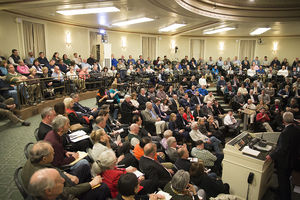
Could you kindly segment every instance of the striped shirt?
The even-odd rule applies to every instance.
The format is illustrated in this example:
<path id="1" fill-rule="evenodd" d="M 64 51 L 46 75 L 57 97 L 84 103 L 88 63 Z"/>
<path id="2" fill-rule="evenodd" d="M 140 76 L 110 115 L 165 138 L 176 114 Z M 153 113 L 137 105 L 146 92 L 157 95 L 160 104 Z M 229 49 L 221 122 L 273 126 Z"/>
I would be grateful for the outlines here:
<path id="1" fill-rule="evenodd" d="M 200 149 L 196 147 L 194 147 L 193 149 L 192 147 L 191 155 L 196 158 L 203 160 L 205 166 L 214 166 L 214 161 L 218 160 L 217 159 L 217 157 L 212 154 L 212 153 L 207 150 L 203 149 Z"/>

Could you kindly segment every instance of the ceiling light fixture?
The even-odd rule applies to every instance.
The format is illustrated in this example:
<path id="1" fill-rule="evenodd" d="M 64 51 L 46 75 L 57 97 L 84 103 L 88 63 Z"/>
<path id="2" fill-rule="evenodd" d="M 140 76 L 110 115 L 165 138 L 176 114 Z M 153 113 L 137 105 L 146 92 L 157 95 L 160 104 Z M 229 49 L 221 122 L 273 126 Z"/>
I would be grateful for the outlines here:
<path id="1" fill-rule="evenodd" d="M 93 8 L 81 9 L 67 10 L 63 10 L 55 11 L 58 13 L 64 15 L 73 15 L 90 14 L 98 13 L 113 12 L 118 12 L 121 10 L 115 7 L 102 7 L 100 8 Z"/>
<path id="2" fill-rule="evenodd" d="M 257 28 L 257 29 L 249 34 L 252 36 L 259 35 L 271 29 L 272 28 Z"/>
<path id="3" fill-rule="evenodd" d="M 114 23 L 113 22 L 112 26 L 124 26 L 134 24 L 146 22 L 155 20 L 150 18 L 144 17 L 142 18 L 140 18 L 126 21 Z"/>
<path id="4" fill-rule="evenodd" d="M 161 29 L 159 29 L 159 32 L 166 32 L 174 30 L 181 27 L 186 26 L 186 24 L 181 24 L 175 23 L 171 25 Z"/>
<path id="5" fill-rule="evenodd" d="M 226 27 L 224 28 L 217 29 L 211 30 L 204 30 L 203 32 L 204 36 L 206 34 L 213 34 L 221 32 L 223 32 L 236 29 L 237 28 L 231 27 Z"/>

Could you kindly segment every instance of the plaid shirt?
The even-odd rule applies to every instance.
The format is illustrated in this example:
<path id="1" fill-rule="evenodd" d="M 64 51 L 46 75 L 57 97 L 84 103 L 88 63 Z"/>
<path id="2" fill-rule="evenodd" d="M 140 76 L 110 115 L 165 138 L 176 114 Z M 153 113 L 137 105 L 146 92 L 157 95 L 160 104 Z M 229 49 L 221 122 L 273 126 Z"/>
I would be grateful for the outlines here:
<path id="1" fill-rule="evenodd" d="M 217 159 L 217 157 L 212 154 L 212 153 L 207 150 L 203 149 L 200 149 L 196 147 L 194 147 L 193 149 L 192 147 L 191 155 L 196 158 L 203 160 L 205 166 L 214 166 L 214 161 L 218 160 Z"/>

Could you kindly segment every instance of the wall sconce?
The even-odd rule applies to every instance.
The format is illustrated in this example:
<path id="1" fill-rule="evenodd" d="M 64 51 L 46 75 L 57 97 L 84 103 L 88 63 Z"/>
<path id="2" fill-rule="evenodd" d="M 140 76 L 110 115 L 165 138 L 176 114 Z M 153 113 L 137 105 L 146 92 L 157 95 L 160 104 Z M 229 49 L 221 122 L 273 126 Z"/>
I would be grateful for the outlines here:
<path id="1" fill-rule="evenodd" d="M 122 49 L 125 50 L 126 50 L 126 38 L 122 38 Z"/>
<path id="2" fill-rule="evenodd" d="M 273 53 L 277 53 L 278 48 L 278 44 L 279 43 L 275 42 L 273 44 Z"/>
<path id="3" fill-rule="evenodd" d="M 219 44 L 219 52 L 222 53 L 223 53 L 224 48 L 224 44 L 225 43 L 221 42 Z"/>
<path id="4" fill-rule="evenodd" d="M 175 51 L 175 46 L 176 48 L 175 42 L 173 39 L 171 42 L 171 51 Z"/>
<path id="5" fill-rule="evenodd" d="M 66 34 L 66 42 L 67 46 L 70 46 L 71 45 L 71 41 L 70 34 L 68 31 Z"/>

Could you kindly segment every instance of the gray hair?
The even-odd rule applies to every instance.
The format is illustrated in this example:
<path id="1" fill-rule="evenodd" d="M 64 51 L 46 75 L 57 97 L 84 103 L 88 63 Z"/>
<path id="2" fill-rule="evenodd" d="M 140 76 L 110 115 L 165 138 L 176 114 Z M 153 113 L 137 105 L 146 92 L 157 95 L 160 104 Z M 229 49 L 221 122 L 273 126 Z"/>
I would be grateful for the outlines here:
<path id="1" fill-rule="evenodd" d="M 49 151 L 48 145 L 53 146 L 48 141 L 40 140 L 42 141 L 38 141 L 32 148 L 29 153 L 29 158 L 31 163 L 39 163 L 43 158 L 48 156 L 50 152 Z"/>
<path id="2" fill-rule="evenodd" d="M 145 104 L 148 109 L 149 104 L 150 105 L 152 105 L 152 103 L 151 102 L 146 102 L 146 104 Z"/>
<path id="3" fill-rule="evenodd" d="M 164 135 L 165 138 L 168 137 L 172 136 L 172 131 L 170 130 L 166 130 L 163 135 Z"/>
<path id="4" fill-rule="evenodd" d="M 53 110 L 55 109 L 51 107 L 47 107 L 43 109 L 42 108 L 41 114 L 41 118 L 44 119 L 47 115 L 51 115 Z"/>
<path id="5" fill-rule="evenodd" d="M 175 190 L 179 192 L 180 192 L 184 190 L 188 184 L 190 180 L 190 176 L 189 172 L 187 172 L 183 170 L 178 170 L 173 177 L 171 181 L 172 187 Z"/>
<path id="6" fill-rule="evenodd" d="M 294 121 L 294 116 L 292 112 L 286 112 L 283 114 L 283 118 L 284 122 L 289 123 L 293 123 Z"/>
<path id="7" fill-rule="evenodd" d="M 34 197 L 42 197 L 46 195 L 45 190 L 49 188 L 53 188 L 55 186 L 55 182 L 51 177 L 49 173 L 49 170 L 54 170 L 56 169 L 46 168 L 45 169 L 41 169 L 35 172 L 32 176 L 29 183 L 28 188 L 29 193 Z"/>
<path id="8" fill-rule="evenodd" d="M 93 163 L 92 168 L 92 173 L 94 174 L 98 174 L 102 172 L 103 172 L 111 167 L 115 164 L 116 160 L 117 159 L 115 154 L 113 150 L 109 149 L 100 154 L 97 160 Z"/>
<path id="9" fill-rule="evenodd" d="M 98 116 L 95 121 L 95 124 L 97 124 L 101 123 L 105 120 L 103 116 Z"/>
<path id="10" fill-rule="evenodd" d="M 197 122 L 193 122 L 191 125 L 191 129 L 193 129 L 197 126 L 198 126 Z"/>
<path id="11" fill-rule="evenodd" d="M 125 95 L 124 99 L 126 100 L 127 98 L 131 98 L 131 96 L 129 95 Z"/>
<path id="12" fill-rule="evenodd" d="M 66 108 L 70 108 L 70 105 L 73 100 L 72 98 L 65 98 L 63 101 L 64 105 L 65 103 Z"/>
<path id="13" fill-rule="evenodd" d="M 71 93 L 70 96 L 70 98 L 74 98 L 79 94 L 77 93 Z"/>
<path id="14" fill-rule="evenodd" d="M 58 115 L 58 116 L 54 118 L 51 124 L 52 128 L 55 132 L 59 132 L 59 128 L 65 127 L 64 126 L 65 124 L 68 120 L 68 118 L 64 116 L 60 115 Z"/>
<path id="15" fill-rule="evenodd" d="M 275 102 L 280 102 L 280 100 L 279 99 L 275 99 Z"/>
<path id="16" fill-rule="evenodd" d="M 169 137 L 167 140 L 167 144 L 169 147 L 173 144 L 172 143 L 176 141 L 175 137 Z"/>

